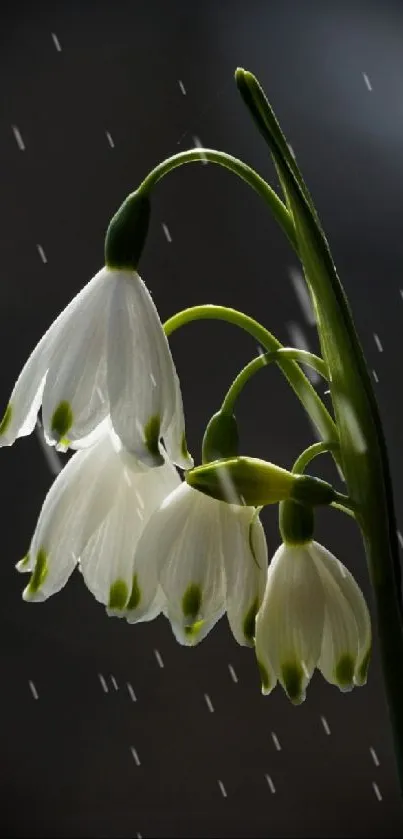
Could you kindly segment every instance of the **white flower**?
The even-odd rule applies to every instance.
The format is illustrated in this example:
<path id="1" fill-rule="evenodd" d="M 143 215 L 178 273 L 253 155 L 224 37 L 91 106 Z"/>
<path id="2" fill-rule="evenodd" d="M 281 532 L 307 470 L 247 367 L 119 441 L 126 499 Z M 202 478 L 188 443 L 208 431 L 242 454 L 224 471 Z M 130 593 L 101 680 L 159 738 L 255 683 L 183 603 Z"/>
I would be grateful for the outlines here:
<path id="1" fill-rule="evenodd" d="M 193 465 L 186 447 L 182 401 L 178 379 L 168 344 L 156 308 L 146 287 L 136 271 L 114 270 L 103 267 L 62 312 L 42 338 L 27 361 L 14 387 L 7 410 L 0 425 L 0 446 L 11 445 L 18 437 L 30 434 L 34 428 L 41 403 L 44 431 L 47 442 L 62 448 L 81 448 L 93 443 L 103 431 L 103 422 L 110 413 L 113 427 L 126 448 L 144 462 L 155 465 L 163 462 L 159 441 L 162 436 L 170 459 L 185 469 Z"/>
<path id="2" fill-rule="evenodd" d="M 156 566 L 159 584 L 166 598 L 164 609 L 179 643 L 192 645 L 201 641 L 226 610 L 232 631 L 238 643 L 252 646 L 254 642 L 255 617 L 263 597 L 267 573 L 267 548 L 263 529 L 254 508 L 236 506 L 212 499 L 184 483 L 168 496 L 150 519 L 137 546 L 134 563 L 142 566 L 147 561 Z"/>
<path id="3" fill-rule="evenodd" d="M 107 428 L 101 439 L 90 448 L 75 453 L 54 482 L 45 499 L 27 557 L 17 565 L 17 569 L 32 571 L 31 578 L 23 594 L 25 600 L 42 601 L 59 591 L 65 584 L 79 561 L 84 580 L 96 599 L 108 607 L 109 613 L 126 615 L 134 604 L 136 608 L 136 620 L 149 620 L 162 610 L 163 599 L 157 585 L 155 570 L 151 563 L 134 567 L 135 548 L 141 534 L 151 515 L 169 493 L 181 483 L 174 466 L 168 462 L 159 467 L 151 468 L 141 464 L 123 449 L 115 433 Z"/>
<path id="4" fill-rule="evenodd" d="M 269 693 L 279 680 L 291 700 L 296 704 L 304 701 L 306 688 L 317 666 L 327 681 L 343 690 L 350 690 L 356 685 L 365 685 L 371 645 L 371 625 L 369 612 L 362 593 L 350 572 L 332 554 L 319 544 L 313 541 L 299 546 L 281 545 L 276 552 L 269 567 L 266 589 L 262 605 L 256 619 L 256 655 L 261 673 L 263 693 Z"/>

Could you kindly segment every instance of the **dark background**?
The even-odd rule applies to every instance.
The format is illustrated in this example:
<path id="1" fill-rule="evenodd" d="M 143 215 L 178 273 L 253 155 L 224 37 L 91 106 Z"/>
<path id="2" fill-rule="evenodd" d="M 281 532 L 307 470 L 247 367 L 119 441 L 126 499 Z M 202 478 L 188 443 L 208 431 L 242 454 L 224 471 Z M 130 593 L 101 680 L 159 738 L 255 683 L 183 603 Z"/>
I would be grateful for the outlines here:
<path id="1" fill-rule="evenodd" d="M 397 517 L 401 522 L 403 302 L 399 291 L 403 284 L 403 3 L 291 0 L 132 2 L 17 3 L 2 9 L 0 24 L 0 218 L 1 288 L 0 339 L 0 395 L 4 405 L 26 357 L 55 316 L 103 264 L 103 239 L 108 220 L 124 198 L 160 159 L 200 142 L 241 156 L 276 185 L 268 154 L 237 93 L 232 74 L 238 64 L 256 72 L 269 95 L 313 193 L 355 316 L 381 408 L 394 478 Z M 107 618 L 76 573 L 62 592 L 41 606 L 22 603 L 21 591 L 27 580 L 16 573 L 13 564 L 26 553 L 45 492 L 54 479 L 36 434 L 1 452 L 1 702 L 0 819 L 3 836 L 205 837 L 395 837 L 403 835 L 403 822 L 377 648 L 366 687 L 345 696 L 315 674 L 304 706 L 293 708 L 279 689 L 263 699 L 252 651 L 237 647 L 224 619 L 197 649 L 177 646 L 166 619 L 131 627 Z M 296 324 L 311 349 L 316 349 L 315 329 L 307 322 L 289 275 L 296 263 L 287 243 L 258 197 L 236 178 L 214 166 L 196 164 L 173 173 L 155 189 L 151 229 L 140 269 L 163 319 L 191 304 L 213 302 L 237 307 L 262 320 L 286 344 L 294 340 Z M 252 340 L 229 325 L 205 322 L 189 326 L 171 339 L 182 386 L 190 447 L 197 459 L 204 427 L 239 368 L 257 353 Z M 277 369 L 270 368 L 253 379 L 238 406 L 243 452 L 289 466 L 302 448 L 314 440 L 311 426 Z M 351 568 L 371 602 L 363 549 L 354 525 L 335 510 L 319 518 L 317 536 Z M 264 513 L 270 553 L 279 543 L 275 510 Z M 317 473 L 338 481 L 324 458 Z"/>

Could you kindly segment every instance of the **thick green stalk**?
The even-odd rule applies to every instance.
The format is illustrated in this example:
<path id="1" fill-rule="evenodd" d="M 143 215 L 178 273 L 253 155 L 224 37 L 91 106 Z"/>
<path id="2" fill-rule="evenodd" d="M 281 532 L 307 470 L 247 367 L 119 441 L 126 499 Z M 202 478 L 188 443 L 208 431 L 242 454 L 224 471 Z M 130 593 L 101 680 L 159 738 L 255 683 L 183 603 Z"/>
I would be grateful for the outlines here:
<path id="1" fill-rule="evenodd" d="M 335 268 L 327 242 L 307 190 L 295 161 L 291 161 L 284 147 L 284 139 L 272 110 L 256 79 L 249 73 L 239 70 L 236 76 L 238 87 L 261 132 L 267 141 L 282 183 L 295 225 L 300 256 L 306 278 L 315 306 L 322 352 L 331 376 L 330 388 L 340 439 L 342 467 L 349 493 L 361 512 L 357 515 L 363 535 L 376 607 L 384 679 L 394 736 L 401 788 L 403 794 L 403 616 L 401 598 L 401 578 L 392 488 L 385 440 L 370 376 L 354 325 L 349 305 Z"/>

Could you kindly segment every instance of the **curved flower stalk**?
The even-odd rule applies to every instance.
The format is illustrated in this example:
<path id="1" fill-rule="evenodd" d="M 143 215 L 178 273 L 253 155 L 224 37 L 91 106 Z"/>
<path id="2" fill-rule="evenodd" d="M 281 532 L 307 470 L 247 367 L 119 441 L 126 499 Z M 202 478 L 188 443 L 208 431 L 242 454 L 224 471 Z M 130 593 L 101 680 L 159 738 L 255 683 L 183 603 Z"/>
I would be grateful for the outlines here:
<path id="1" fill-rule="evenodd" d="M 87 447 L 102 433 L 103 422 L 109 415 L 115 430 L 128 450 L 146 464 L 163 464 L 160 440 L 161 436 L 171 460 L 185 469 L 192 464 L 186 445 L 182 400 L 179 383 L 171 353 L 156 308 L 144 283 L 135 270 L 104 267 L 66 307 L 42 338 L 27 361 L 14 387 L 7 410 L 0 426 L 0 446 L 12 445 L 16 439 L 33 431 L 41 404 L 44 432 L 47 443 L 62 449 Z"/>
<path id="2" fill-rule="evenodd" d="M 75 453 L 53 483 L 45 499 L 27 556 L 17 564 L 18 571 L 31 571 L 30 580 L 23 593 L 24 600 L 41 602 L 59 591 L 65 584 L 78 563 L 86 584 L 97 600 L 104 604 L 111 612 L 120 614 L 135 603 L 137 620 L 149 620 L 162 610 L 161 593 L 154 584 L 153 567 L 145 565 L 141 567 L 134 560 L 135 548 L 150 517 L 169 493 L 180 484 L 179 474 L 169 461 L 154 469 L 143 465 L 125 450 L 111 428 L 106 427 L 101 437 L 93 446 Z"/>
<path id="3" fill-rule="evenodd" d="M 304 408 L 323 440 L 335 447 L 334 454 L 336 462 L 338 462 L 338 430 L 334 421 L 319 395 L 297 362 L 309 364 L 323 376 L 328 377 L 327 368 L 323 361 L 312 354 L 293 348 L 285 348 L 272 333 L 253 318 L 237 310 L 223 306 L 209 304 L 195 306 L 177 313 L 164 323 L 164 329 L 168 337 L 176 330 L 193 321 L 216 319 L 232 324 L 244 330 L 262 347 L 267 351 L 264 357 L 267 362 L 271 360 L 276 362 Z M 259 369 L 265 362 L 255 362 L 248 366 L 247 378 Z M 239 381 L 235 380 L 227 396 L 233 402 L 234 392 L 239 392 Z M 242 387 L 245 380 L 243 370 L 242 377 Z M 233 430 L 228 429 L 229 435 L 233 434 Z M 228 409 L 223 405 L 221 412 Z"/>
<path id="4" fill-rule="evenodd" d="M 325 679 L 345 691 L 366 683 L 371 643 L 371 623 L 368 609 L 361 591 L 350 572 L 327 550 L 314 540 L 301 545 L 280 545 L 270 563 L 264 599 L 256 619 L 256 654 L 262 681 L 262 693 L 269 694 L 279 680 L 291 701 L 299 705 L 305 698 L 306 688 L 317 666 Z"/>
<path id="5" fill-rule="evenodd" d="M 135 564 L 155 566 L 159 585 L 165 597 L 164 611 L 170 622 L 176 638 L 181 644 L 192 646 L 201 641 L 226 611 L 233 635 L 240 645 L 254 646 L 255 616 L 262 601 L 267 575 L 267 547 L 263 527 L 254 508 L 229 504 L 209 498 L 184 483 L 170 494 L 149 520 L 136 549 Z M 134 610 L 132 620 L 137 618 Z"/>

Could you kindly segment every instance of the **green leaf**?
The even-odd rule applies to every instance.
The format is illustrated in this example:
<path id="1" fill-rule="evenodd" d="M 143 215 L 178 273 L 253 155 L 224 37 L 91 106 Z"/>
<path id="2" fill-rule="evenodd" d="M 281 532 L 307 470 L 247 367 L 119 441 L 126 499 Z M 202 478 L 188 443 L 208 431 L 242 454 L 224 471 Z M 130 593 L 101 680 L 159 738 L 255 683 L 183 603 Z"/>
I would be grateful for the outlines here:
<path id="1" fill-rule="evenodd" d="M 316 312 L 322 353 L 331 377 L 330 388 L 339 435 L 342 466 L 350 497 L 359 505 L 358 518 L 364 538 L 370 575 L 376 603 L 380 646 L 385 683 L 395 740 L 397 758 L 402 792 L 403 788 L 403 614 L 401 595 L 401 575 L 392 489 L 386 444 L 371 379 L 356 331 L 348 302 L 335 268 L 328 244 L 309 194 L 272 110 L 252 74 L 237 70 L 237 85 L 269 147 L 285 193 L 288 207 L 294 220 L 299 253 Z"/>
<path id="2" fill-rule="evenodd" d="M 283 184 L 294 220 L 300 256 L 306 279 L 314 301 L 323 355 L 331 375 L 330 387 L 340 439 L 342 466 L 350 495 L 361 506 L 364 530 L 368 529 L 375 512 L 381 505 L 384 520 L 388 521 L 388 542 L 396 572 L 400 571 L 397 549 L 396 531 L 386 446 L 371 380 L 346 296 L 336 271 L 327 241 L 302 176 L 273 111 L 257 81 L 251 73 L 238 70 L 236 76 L 238 87 L 268 145 Z"/>

